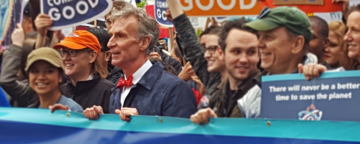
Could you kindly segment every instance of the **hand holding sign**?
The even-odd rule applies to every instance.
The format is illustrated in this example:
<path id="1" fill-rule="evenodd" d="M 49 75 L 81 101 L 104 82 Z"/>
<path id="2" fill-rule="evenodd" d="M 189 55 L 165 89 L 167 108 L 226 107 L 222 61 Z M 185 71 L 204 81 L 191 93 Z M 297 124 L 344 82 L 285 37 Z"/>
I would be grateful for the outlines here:
<path id="1" fill-rule="evenodd" d="M 23 43 L 25 38 L 22 26 L 21 24 L 17 24 L 17 27 L 13 32 L 11 36 L 11 41 L 12 39 L 13 44 L 18 46 L 21 47 L 23 46 Z"/>
<path id="2" fill-rule="evenodd" d="M 46 36 L 46 34 L 49 28 L 53 23 L 53 21 L 49 15 L 45 14 L 39 14 L 35 20 L 34 22 L 38 32 L 41 36 Z"/>

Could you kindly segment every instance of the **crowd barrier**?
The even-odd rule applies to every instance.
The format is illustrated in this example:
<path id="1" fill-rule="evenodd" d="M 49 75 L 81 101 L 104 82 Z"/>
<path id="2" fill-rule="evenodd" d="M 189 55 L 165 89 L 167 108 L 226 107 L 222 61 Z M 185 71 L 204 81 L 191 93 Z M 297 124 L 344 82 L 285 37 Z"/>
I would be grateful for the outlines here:
<path id="1" fill-rule="evenodd" d="M 84 143 L 109 144 L 119 143 L 124 144 L 192 144 L 228 144 L 233 143 L 256 144 L 349 144 L 360 143 L 360 123 L 356 122 L 315 121 L 283 120 L 250 119 L 232 118 L 223 118 L 211 119 L 209 124 L 203 125 L 194 124 L 188 119 L 167 117 L 147 116 L 133 116 L 130 122 L 121 121 L 118 115 L 101 115 L 99 120 L 89 120 L 80 113 L 75 113 L 63 111 L 56 111 L 51 114 L 49 110 L 43 109 L 3 108 L 0 108 L 0 143 L 4 144 L 11 143 L 45 143 L 58 144 L 73 143 L 80 144 Z"/>

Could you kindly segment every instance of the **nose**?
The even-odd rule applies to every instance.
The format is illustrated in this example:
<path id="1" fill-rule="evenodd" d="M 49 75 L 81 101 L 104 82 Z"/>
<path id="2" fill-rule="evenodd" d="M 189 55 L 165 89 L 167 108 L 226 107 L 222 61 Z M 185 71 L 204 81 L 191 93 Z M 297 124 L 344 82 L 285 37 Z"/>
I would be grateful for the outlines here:
<path id="1" fill-rule="evenodd" d="M 348 31 L 345 36 L 344 39 L 346 41 L 351 41 L 352 39 L 351 34 L 351 30 L 348 30 Z"/>
<path id="2" fill-rule="evenodd" d="M 114 38 L 114 36 L 112 36 L 109 41 L 107 45 L 109 49 L 110 48 L 111 49 L 115 47 L 116 45 Z"/>
<path id="3" fill-rule="evenodd" d="M 258 45 L 256 46 L 260 49 L 262 49 L 266 47 L 266 46 L 262 38 L 259 38 Z"/>
<path id="4" fill-rule="evenodd" d="M 63 53 L 62 58 L 62 60 L 70 60 L 70 57 L 68 53 Z"/>
<path id="5" fill-rule="evenodd" d="M 205 59 L 210 59 L 211 55 L 209 51 L 210 50 L 206 50 L 204 54 Z"/>
<path id="6" fill-rule="evenodd" d="M 247 64 L 248 62 L 248 58 L 246 54 L 244 53 L 240 55 L 240 57 L 239 62 L 243 64 Z"/>
<path id="7" fill-rule="evenodd" d="M 37 76 L 36 78 L 39 80 L 41 80 L 45 79 L 45 72 L 44 71 L 40 71 Z"/>

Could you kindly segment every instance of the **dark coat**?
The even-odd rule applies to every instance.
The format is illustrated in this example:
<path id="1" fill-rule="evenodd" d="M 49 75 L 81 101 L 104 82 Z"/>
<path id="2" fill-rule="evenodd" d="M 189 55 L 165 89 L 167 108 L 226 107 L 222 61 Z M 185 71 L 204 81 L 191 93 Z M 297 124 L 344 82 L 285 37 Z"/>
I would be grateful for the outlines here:
<path id="1" fill-rule="evenodd" d="M 192 91 L 188 85 L 184 81 L 177 77 L 169 73 L 165 70 L 163 65 L 159 62 L 155 62 L 151 68 L 146 72 L 137 84 L 135 84 L 126 98 L 123 107 L 127 107 L 136 108 L 139 115 L 166 116 L 178 117 L 189 118 L 193 114 L 197 112 L 196 102 L 195 97 Z M 113 92 L 110 99 L 110 113 L 115 113 L 115 110 L 121 108 L 121 104 L 120 102 L 122 89 L 117 89 L 115 85 L 112 90 Z"/>
<path id="2" fill-rule="evenodd" d="M 95 105 L 103 107 L 104 113 L 109 113 L 109 101 L 111 93 L 111 88 L 112 88 L 114 84 L 106 79 L 102 79 L 99 75 L 94 75 L 94 79 L 86 81 L 81 81 L 77 82 L 76 87 L 70 82 L 67 83 L 61 86 L 60 89 L 61 93 L 66 96 L 72 99 L 80 105 L 81 105 L 84 110 Z"/>

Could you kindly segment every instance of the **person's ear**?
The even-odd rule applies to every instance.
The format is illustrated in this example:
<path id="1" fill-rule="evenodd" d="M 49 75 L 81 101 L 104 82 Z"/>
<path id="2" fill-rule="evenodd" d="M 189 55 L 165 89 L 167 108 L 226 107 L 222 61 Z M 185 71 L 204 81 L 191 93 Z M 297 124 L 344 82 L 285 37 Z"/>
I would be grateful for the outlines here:
<path id="1" fill-rule="evenodd" d="M 95 62 L 96 59 L 98 55 L 96 52 L 91 52 L 90 55 L 90 61 L 89 62 L 90 64 Z"/>
<path id="2" fill-rule="evenodd" d="M 142 36 L 144 37 L 140 38 L 139 42 L 140 50 L 142 51 L 146 50 L 149 46 L 151 42 L 151 37 L 149 36 Z"/>
<path id="3" fill-rule="evenodd" d="M 291 49 L 292 54 L 297 54 L 303 50 L 304 48 L 305 43 L 305 39 L 304 36 L 297 36 L 295 39 L 295 43 L 293 44 L 292 51 Z"/>
<path id="4" fill-rule="evenodd" d="M 218 47 L 216 51 L 217 52 L 219 56 L 219 60 L 224 61 L 224 59 L 225 55 L 224 57 L 225 54 L 221 48 L 222 47 Z"/>
<path id="5" fill-rule="evenodd" d="M 105 61 L 107 61 L 108 62 L 111 58 L 111 54 L 112 56 L 111 52 L 107 51 L 106 53 L 105 51 Z"/>

